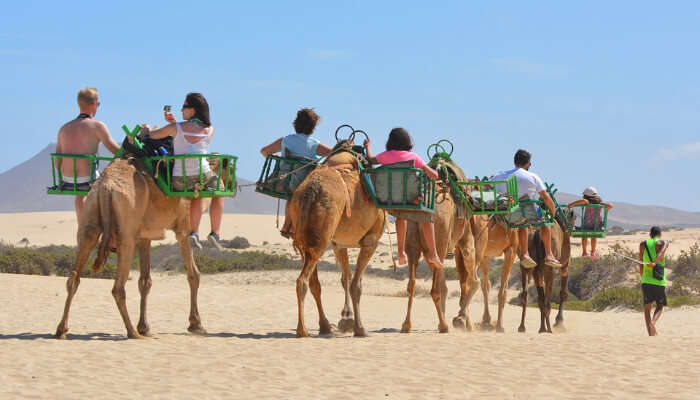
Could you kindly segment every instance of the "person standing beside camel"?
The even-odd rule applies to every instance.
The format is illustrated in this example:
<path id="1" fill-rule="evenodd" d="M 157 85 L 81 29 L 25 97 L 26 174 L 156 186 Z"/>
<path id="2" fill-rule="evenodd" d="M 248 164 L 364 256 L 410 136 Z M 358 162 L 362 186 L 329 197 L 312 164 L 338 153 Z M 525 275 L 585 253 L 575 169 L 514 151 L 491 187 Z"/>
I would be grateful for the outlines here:
<path id="1" fill-rule="evenodd" d="M 57 143 L 55 152 L 61 154 L 96 154 L 100 141 L 113 155 L 120 149 L 120 145 L 113 139 L 107 127 L 103 122 L 94 119 L 97 110 L 100 105 L 97 88 L 83 88 L 78 93 L 77 98 L 80 114 L 74 119 L 63 125 L 58 132 Z M 73 162 L 63 162 L 59 157 L 56 161 L 56 167 L 60 169 L 64 181 L 59 183 L 60 190 L 70 190 L 74 188 L 81 191 L 89 191 L 92 177 L 90 161 L 86 159 L 80 159 L 76 160 L 74 172 Z M 75 196 L 75 203 L 76 216 L 79 224 L 81 219 L 85 196 Z M 66 177 L 73 178 L 75 174 L 75 178 L 65 182 Z"/>
<path id="2" fill-rule="evenodd" d="M 539 195 L 552 215 L 557 215 L 552 199 L 546 190 L 543 180 L 537 175 L 529 171 L 531 164 L 531 154 L 525 150 L 519 148 L 514 156 L 515 168 L 493 176 L 491 180 L 505 180 L 512 175 L 516 176 L 518 187 L 518 196 L 520 200 L 535 200 Z M 532 204 L 521 204 L 520 210 L 508 215 L 509 222 L 514 225 L 533 224 L 538 224 L 542 223 L 541 211 Z M 525 268 L 532 268 L 536 266 L 536 262 L 530 257 L 528 243 L 528 227 L 522 227 L 518 230 L 520 247 L 520 264 Z M 551 247 L 551 228 L 547 226 L 541 226 L 541 234 L 546 256 L 545 264 L 554 268 L 561 268 L 561 264 L 553 255 Z"/>
<path id="3" fill-rule="evenodd" d="M 661 316 L 663 308 L 667 303 L 665 291 L 666 281 L 666 273 L 665 268 L 666 264 L 665 255 L 669 242 L 661 240 L 661 229 L 655 225 L 650 231 L 650 239 L 641 242 L 639 246 L 639 253 L 641 284 L 644 300 L 644 315 L 647 331 L 650 337 L 658 334 L 655 326 Z M 652 303 L 656 302 L 656 308 L 652 318 L 651 311 Z"/>

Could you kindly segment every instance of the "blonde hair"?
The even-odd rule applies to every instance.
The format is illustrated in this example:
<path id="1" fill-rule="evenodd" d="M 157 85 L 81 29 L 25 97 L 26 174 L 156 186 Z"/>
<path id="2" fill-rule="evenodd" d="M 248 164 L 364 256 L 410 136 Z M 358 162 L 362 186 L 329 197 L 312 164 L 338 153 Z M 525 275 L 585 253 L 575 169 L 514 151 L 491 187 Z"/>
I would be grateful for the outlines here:
<path id="1" fill-rule="evenodd" d="M 98 102 L 98 90 L 95 88 L 89 87 L 82 89 L 78 92 L 77 100 L 79 107 L 85 107 Z"/>

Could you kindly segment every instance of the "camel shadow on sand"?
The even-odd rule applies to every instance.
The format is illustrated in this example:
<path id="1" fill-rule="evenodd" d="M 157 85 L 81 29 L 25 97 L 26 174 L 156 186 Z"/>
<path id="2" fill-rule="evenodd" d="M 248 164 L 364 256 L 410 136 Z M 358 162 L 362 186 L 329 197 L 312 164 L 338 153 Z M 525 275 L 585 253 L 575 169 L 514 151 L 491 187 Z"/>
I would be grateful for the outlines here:
<path id="1" fill-rule="evenodd" d="M 67 333 L 67 340 L 78 340 L 91 341 L 95 340 L 102 341 L 124 341 L 128 339 L 125 335 L 119 335 L 103 333 L 72 334 L 71 334 Z M 24 333 L 12 334 L 0 334 L 0 341 L 13 339 L 22 340 L 53 339 L 55 335 L 47 333 L 38 333 L 22 332 Z"/>

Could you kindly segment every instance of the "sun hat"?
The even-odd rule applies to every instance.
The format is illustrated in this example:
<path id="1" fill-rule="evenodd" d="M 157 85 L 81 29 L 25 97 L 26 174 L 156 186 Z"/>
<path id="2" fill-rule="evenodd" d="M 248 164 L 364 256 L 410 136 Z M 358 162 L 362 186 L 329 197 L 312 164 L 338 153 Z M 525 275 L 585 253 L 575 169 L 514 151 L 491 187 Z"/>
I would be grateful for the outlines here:
<path id="1" fill-rule="evenodd" d="M 597 191 L 595 187 L 590 186 L 590 187 L 585 188 L 584 192 L 583 190 L 583 195 L 586 196 L 595 196 L 597 195 Z"/>

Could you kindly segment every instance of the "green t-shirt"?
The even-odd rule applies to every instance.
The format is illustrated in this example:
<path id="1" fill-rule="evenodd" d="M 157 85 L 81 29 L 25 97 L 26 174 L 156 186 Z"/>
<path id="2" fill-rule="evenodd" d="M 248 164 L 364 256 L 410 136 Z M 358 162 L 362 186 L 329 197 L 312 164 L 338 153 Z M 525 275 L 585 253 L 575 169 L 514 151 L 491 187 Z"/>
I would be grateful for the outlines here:
<path id="1" fill-rule="evenodd" d="M 653 268 L 646 265 L 656 259 L 657 255 L 656 250 L 656 244 L 659 240 L 658 238 L 646 239 L 645 245 L 648 250 L 643 251 L 643 262 L 645 263 L 641 279 L 641 284 L 651 284 L 661 286 L 666 286 L 666 270 L 664 267 L 664 275 L 662 280 L 658 280 L 653 277 Z M 665 257 L 657 264 L 665 267 L 666 263 Z M 652 255 L 650 260 L 649 255 Z"/>

